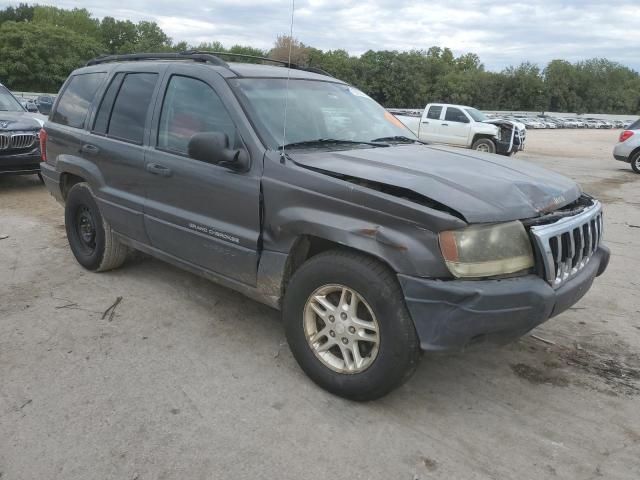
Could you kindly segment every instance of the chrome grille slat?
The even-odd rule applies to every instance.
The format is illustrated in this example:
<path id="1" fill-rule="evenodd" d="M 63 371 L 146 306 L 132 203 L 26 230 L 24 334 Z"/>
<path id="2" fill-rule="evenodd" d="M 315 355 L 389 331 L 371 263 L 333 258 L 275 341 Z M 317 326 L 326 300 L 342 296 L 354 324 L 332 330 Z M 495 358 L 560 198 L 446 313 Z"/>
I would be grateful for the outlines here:
<path id="1" fill-rule="evenodd" d="M 31 132 L 13 132 L 9 133 L 4 133 L 0 134 L 0 150 L 9 150 L 13 149 L 18 150 L 30 148 L 35 146 L 37 139 L 36 134 Z"/>
<path id="2" fill-rule="evenodd" d="M 19 133 L 11 135 L 11 148 L 17 149 L 21 149 L 28 148 L 34 145 L 36 139 L 36 135 L 32 133 Z"/>
<path id="3" fill-rule="evenodd" d="M 553 223 L 533 226 L 531 230 L 537 248 L 540 253 L 544 266 L 544 273 L 546 281 L 555 288 L 558 288 L 584 268 L 595 253 L 603 238 L 603 226 L 602 207 L 600 203 L 594 200 L 593 204 L 577 215 L 563 218 Z"/>

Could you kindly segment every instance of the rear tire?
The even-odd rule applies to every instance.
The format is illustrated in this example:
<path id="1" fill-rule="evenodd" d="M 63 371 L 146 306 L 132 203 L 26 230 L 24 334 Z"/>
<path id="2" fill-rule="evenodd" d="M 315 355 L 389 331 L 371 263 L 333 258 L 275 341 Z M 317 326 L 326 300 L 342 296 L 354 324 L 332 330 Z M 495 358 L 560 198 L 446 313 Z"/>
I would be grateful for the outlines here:
<path id="1" fill-rule="evenodd" d="M 495 143 L 491 140 L 487 138 L 480 138 L 474 142 L 471 148 L 474 150 L 483 152 L 488 153 L 496 153 L 496 147 Z"/>
<path id="2" fill-rule="evenodd" d="M 631 159 L 630 163 L 632 168 L 634 172 L 640 174 L 640 152 L 637 152 Z"/>
<path id="3" fill-rule="evenodd" d="M 407 380 L 416 369 L 420 352 L 418 339 L 395 274 L 379 261 L 358 253 L 342 250 L 332 250 L 314 256 L 300 267 L 290 280 L 283 303 L 283 317 L 286 335 L 291 351 L 303 370 L 315 383 L 332 393 L 352 400 L 367 401 L 380 398 Z"/>
<path id="4" fill-rule="evenodd" d="M 118 240 L 107 221 L 102 217 L 90 187 L 86 182 L 74 184 L 67 196 L 65 208 L 65 226 L 70 247 L 77 261 L 85 268 L 91 271 L 100 272 L 111 270 L 123 265 L 128 253 L 128 248 Z"/>

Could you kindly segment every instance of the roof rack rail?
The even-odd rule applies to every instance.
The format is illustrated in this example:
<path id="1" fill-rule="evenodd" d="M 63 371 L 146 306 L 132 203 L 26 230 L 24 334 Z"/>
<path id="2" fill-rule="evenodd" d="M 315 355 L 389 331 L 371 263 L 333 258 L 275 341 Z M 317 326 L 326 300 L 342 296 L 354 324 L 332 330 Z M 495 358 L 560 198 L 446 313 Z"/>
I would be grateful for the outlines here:
<path id="1" fill-rule="evenodd" d="M 85 65 L 90 66 L 113 62 L 124 61 L 165 60 L 190 60 L 209 63 L 231 69 L 227 63 L 219 57 L 223 56 L 257 60 L 279 64 L 289 68 L 316 73 L 332 77 L 328 72 L 316 67 L 307 67 L 284 61 L 263 57 L 237 53 L 225 52 L 217 52 L 194 50 L 190 50 L 177 53 L 143 53 L 127 54 L 103 55 L 90 60 Z"/>
<path id="2" fill-rule="evenodd" d="M 229 68 L 228 64 L 218 57 L 208 52 L 183 52 L 179 53 L 138 53 L 134 54 L 106 55 L 100 56 L 88 61 L 85 66 L 96 65 L 106 63 L 122 61 L 162 60 L 190 60 L 209 63 L 219 66 Z"/>
<path id="3" fill-rule="evenodd" d="M 319 68 L 310 66 L 301 66 L 297 64 L 271 58 L 231 52 L 205 51 L 203 50 L 190 50 L 181 53 L 185 55 L 204 54 L 212 55 L 218 57 L 223 56 L 257 60 L 279 64 L 289 68 L 316 73 L 332 77 L 332 75 L 325 71 Z"/>

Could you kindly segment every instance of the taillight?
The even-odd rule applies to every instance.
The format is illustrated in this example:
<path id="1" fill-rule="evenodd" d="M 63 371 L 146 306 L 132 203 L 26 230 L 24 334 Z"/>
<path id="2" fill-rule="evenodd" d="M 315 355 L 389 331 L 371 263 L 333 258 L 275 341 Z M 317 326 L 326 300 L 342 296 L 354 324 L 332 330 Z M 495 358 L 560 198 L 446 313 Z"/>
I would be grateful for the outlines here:
<path id="1" fill-rule="evenodd" d="M 46 144 L 48 136 L 47 131 L 43 128 L 42 128 L 39 133 L 40 148 L 41 154 L 41 158 L 43 162 L 47 162 Z"/>
<path id="2" fill-rule="evenodd" d="M 621 132 L 619 139 L 619 142 L 624 142 L 634 135 L 634 132 L 630 130 L 623 130 L 625 131 Z"/>

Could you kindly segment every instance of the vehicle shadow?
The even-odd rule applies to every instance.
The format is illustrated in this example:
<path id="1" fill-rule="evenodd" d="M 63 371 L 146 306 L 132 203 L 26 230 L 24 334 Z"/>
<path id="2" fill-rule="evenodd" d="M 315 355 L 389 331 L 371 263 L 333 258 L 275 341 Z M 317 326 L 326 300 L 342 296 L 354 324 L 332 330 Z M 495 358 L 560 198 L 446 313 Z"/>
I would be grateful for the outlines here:
<path id="1" fill-rule="evenodd" d="M 22 191 L 31 189 L 46 188 L 37 175 L 4 175 L 0 174 L 0 195 L 13 193 L 17 191 Z"/>

